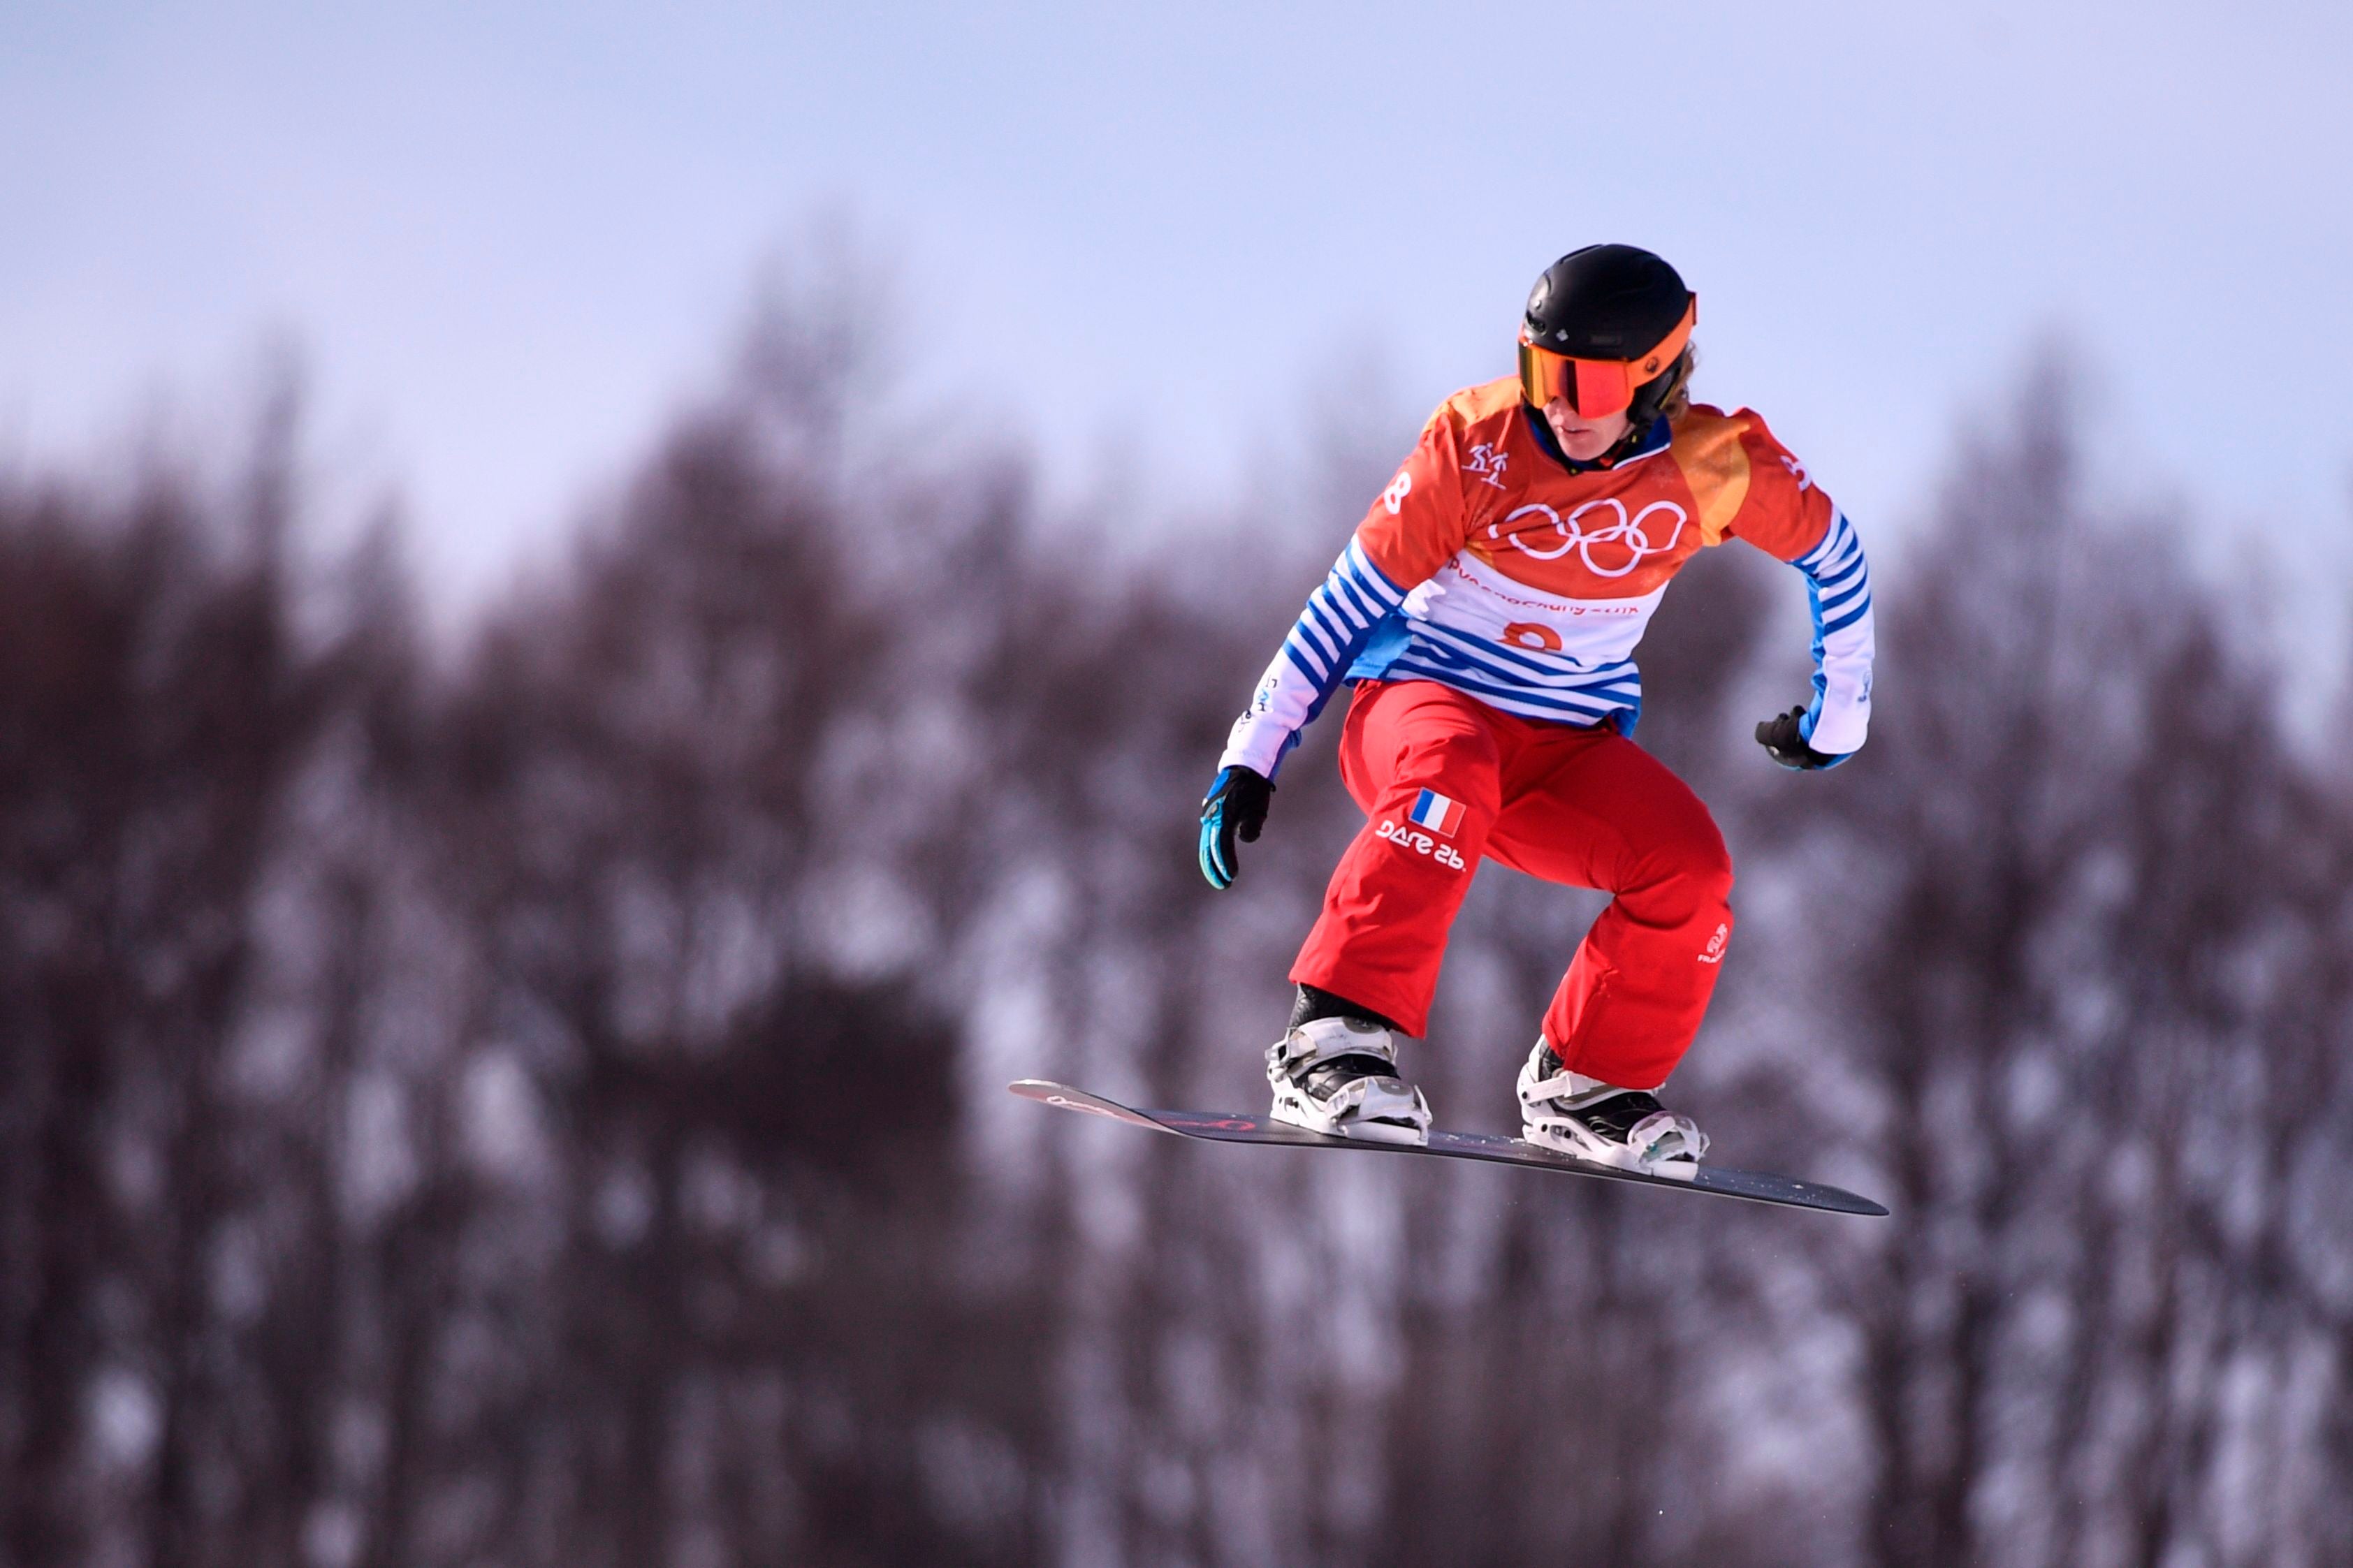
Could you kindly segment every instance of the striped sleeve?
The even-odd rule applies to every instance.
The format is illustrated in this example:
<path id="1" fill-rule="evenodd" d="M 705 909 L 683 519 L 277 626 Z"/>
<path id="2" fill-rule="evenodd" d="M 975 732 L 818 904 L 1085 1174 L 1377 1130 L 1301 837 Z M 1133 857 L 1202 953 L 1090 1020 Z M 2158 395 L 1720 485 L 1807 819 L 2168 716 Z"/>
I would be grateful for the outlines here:
<path id="1" fill-rule="evenodd" d="M 1874 650 L 1874 629 L 1868 565 L 1859 537 L 1843 511 L 1833 510 L 1829 528 L 1820 542 L 1792 563 L 1807 578 L 1813 629 L 1814 697 L 1799 732 L 1816 751 L 1843 757 L 1862 746 L 1868 728 Z"/>
<path id="2" fill-rule="evenodd" d="M 1406 593 L 1376 566 L 1354 539 L 1314 593 L 1261 681 L 1248 710 L 1236 721 L 1219 766 L 1245 766 L 1271 778 L 1303 727 L 1316 717 L 1380 622 L 1401 606 Z"/>

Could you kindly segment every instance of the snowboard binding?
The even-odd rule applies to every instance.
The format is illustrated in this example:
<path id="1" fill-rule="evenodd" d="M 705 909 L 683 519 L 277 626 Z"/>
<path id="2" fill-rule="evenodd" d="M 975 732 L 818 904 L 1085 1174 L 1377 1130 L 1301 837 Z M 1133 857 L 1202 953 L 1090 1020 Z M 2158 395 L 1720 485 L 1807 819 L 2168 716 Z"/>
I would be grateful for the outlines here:
<path id="1" fill-rule="evenodd" d="M 1517 1078 L 1525 1141 L 1581 1159 L 1652 1176 L 1688 1181 L 1696 1174 L 1709 1141 L 1692 1118 L 1672 1113 L 1650 1091 L 1621 1089 L 1568 1071 L 1541 1037 Z"/>
<path id="2" fill-rule="evenodd" d="M 1273 1092 L 1272 1119 L 1310 1131 L 1364 1141 L 1425 1145 L 1433 1117 L 1422 1092 L 1398 1076 L 1395 1036 L 1379 1024 L 1356 1017 L 1325 1017 L 1297 1025 L 1267 1051 L 1267 1077 Z"/>

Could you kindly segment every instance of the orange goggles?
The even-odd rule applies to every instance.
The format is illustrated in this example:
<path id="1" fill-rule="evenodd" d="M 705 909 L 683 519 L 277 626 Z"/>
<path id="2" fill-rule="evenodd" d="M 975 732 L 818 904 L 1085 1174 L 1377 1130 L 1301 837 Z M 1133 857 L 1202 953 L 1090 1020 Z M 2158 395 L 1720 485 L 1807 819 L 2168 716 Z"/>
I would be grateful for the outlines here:
<path id="1" fill-rule="evenodd" d="M 1530 404 L 1540 409 L 1556 398 L 1564 400 L 1579 415 L 1588 417 L 1605 416 L 1629 407 L 1638 387 L 1662 374 L 1683 352 L 1696 321 L 1696 299 L 1694 295 L 1677 323 L 1662 341 L 1637 359 L 1626 361 L 1585 359 L 1557 354 L 1531 342 L 1525 326 L 1520 336 L 1519 364 L 1524 394 Z"/>

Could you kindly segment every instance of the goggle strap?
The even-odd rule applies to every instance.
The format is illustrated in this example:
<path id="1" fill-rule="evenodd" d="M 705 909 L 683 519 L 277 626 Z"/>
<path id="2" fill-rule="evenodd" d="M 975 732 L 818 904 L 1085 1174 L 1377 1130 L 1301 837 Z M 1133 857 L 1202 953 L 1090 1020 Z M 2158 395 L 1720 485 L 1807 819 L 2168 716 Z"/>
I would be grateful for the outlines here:
<path id="1" fill-rule="evenodd" d="M 1683 350 L 1695 325 L 1696 316 L 1696 294 L 1689 296 L 1685 310 L 1678 322 L 1662 341 L 1640 358 L 1641 368 L 1637 371 L 1632 368 L 1634 362 L 1629 362 L 1630 380 L 1636 383 L 1646 382 L 1665 372 Z"/>

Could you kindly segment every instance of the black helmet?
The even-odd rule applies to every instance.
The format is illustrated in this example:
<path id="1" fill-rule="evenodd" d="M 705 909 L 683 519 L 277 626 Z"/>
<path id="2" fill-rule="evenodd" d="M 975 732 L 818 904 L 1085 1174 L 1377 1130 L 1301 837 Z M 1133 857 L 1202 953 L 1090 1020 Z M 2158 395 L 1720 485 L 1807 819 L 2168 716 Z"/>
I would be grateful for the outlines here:
<path id="1" fill-rule="evenodd" d="M 1599 244 L 1575 250 L 1554 263 L 1536 281 L 1526 302 L 1525 325 L 1531 342 L 1556 354 L 1584 359 L 1628 361 L 1641 357 L 1672 333 L 1694 300 L 1673 267 L 1653 253 L 1627 245 Z"/>
<path id="2" fill-rule="evenodd" d="M 1653 253 L 1631 246 L 1600 243 L 1571 252 L 1547 268 L 1530 291 L 1520 337 L 1523 395 L 1538 406 L 1558 395 L 1588 414 L 1627 410 L 1631 424 L 1624 447 L 1639 442 L 1690 372 L 1689 333 L 1695 320 L 1696 300 L 1673 268 Z"/>

